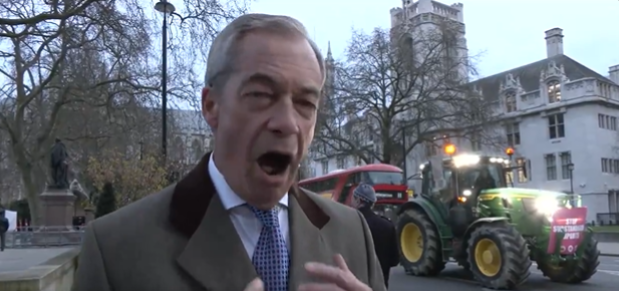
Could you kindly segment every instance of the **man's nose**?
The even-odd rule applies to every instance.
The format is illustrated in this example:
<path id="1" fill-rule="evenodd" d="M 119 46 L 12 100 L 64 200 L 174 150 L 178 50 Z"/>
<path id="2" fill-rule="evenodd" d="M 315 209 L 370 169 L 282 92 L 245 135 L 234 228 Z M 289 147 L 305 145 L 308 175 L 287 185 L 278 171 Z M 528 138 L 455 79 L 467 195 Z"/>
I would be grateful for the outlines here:
<path id="1" fill-rule="evenodd" d="M 285 100 L 278 102 L 278 104 L 272 108 L 271 115 L 267 126 L 269 131 L 278 135 L 283 136 L 293 135 L 298 133 L 299 129 L 297 121 L 297 113 L 291 100 Z"/>

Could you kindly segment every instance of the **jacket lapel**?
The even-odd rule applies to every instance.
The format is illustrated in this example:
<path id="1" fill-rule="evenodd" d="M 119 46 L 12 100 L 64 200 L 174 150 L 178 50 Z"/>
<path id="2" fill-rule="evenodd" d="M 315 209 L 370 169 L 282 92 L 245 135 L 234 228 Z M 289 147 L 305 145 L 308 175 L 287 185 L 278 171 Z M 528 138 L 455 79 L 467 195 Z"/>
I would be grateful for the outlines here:
<path id="1" fill-rule="evenodd" d="M 257 276 L 233 224 L 216 193 L 215 188 L 208 173 L 208 163 L 212 153 L 207 153 L 193 170 L 184 177 L 176 186 L 170 204 L 169 221 L 174 228 L 188 238 L 188 242 L 183 251 L 177 258 L 177 262 L 180 266 L 185 271 L 205 288 L 216 290 L 243 290 L 248 283 Z"/>
<path id="2" fill-rule="evenodd" d="M 258 277 L 233 224 L 216 193 L 215 188 L 208 173 L 208 163 L 212 153 L 207 153 L 193 170 L 184 177 L 175 187 L 170 205 L 169 222 L 175 229 L 188 238 L 188 242 L 183 251 L 177 258 L 177 264 L 205 288 L 216 290 L 243 290 L 250 281 Z M 332 252 L 328 247 L 322 230 L 328 223 L 330 218 L 325 212 L 323 206 L 304 191 L 294 186 L 289 192 L 289 231 L 291 243 L 290 290 L 294 290 L 302 283 L 310 280 L 305 272 L 304 265 L 308 261 L 331 262 Z"/>
<path id="3" fill-rule="evenodd" d="M 210 290 L 243 290 L 250 281 L 258 276 L 231 221 L 218 196 L 213 196 L 205 215 L 200 225 L 177 260 L 181 267 L 206 288 Z"/>
<path id="4" fill-rule="evenodd" d="M 329 218 L 317 204 L 303 191 L 294 187 L 289 193 L 289 222 L 291 246 L 291 260 L 290 269 L 289 290 L 296 290 L 300 284 L 311 280 L 307 275 L 304 267 L 305 263 L 313 261 L 318 262 L 324 262 L 328 263 L 332 261 L 332 254 L 323 236 L 321 229 L 329 222 Z"/>

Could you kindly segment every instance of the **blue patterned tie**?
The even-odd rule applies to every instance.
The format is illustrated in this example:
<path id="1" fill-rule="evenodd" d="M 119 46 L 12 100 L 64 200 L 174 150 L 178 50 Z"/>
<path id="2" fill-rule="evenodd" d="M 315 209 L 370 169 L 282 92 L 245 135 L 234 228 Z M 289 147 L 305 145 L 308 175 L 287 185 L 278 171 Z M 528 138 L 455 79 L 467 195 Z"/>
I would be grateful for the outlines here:
<path id="1" fill-rule="evenodd" d="M 254 207 L 249 206 L 256 216 L 263 224 L 262 230 L 252 258 L 253 265 L 264 284 L 265 291 L 288 291 L 289 261 L 289 255 L 286 243 L 279 226 L 278 213 L 278 207 L 268 211 L 260 210 Z"/>

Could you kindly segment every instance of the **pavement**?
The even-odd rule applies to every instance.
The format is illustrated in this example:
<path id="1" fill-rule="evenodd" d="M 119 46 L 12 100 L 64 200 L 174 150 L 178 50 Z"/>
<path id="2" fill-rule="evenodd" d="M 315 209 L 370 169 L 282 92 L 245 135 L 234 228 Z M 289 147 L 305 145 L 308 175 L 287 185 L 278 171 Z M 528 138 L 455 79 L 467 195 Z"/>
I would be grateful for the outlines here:
<path id="1" fill-rule="evenodd" d="M 418 277 L 406 275 L 403 268 L 399 266 L 392 269 L 391 273 L 389 290 L 394 291 L 484 291 L 489 289 L 480 287 L 465 270 L 460 267 L 455 263 L 448 263 L 444 271 L 438 277 Z M 598 271 L 590 280 L 576 285 L 561 284 L 552 282 L 543 276 L 534 263 L 531 269 L 531 274 L 529 279 L 525 285 L 520 288 L 521 291 L 542 291 L 546 290 L 553 291 L 619 291 L 619 265 L 617 256 L 613 257 L 601 256 Z"/>
<path id="2" fill-rule="evenodd" d="M 619 243 L 617 242 L 599 242 L 598 244 L 598 248 L 601 254 L 601 255 L 618 257 L 619 252 L 620 250 Z"/>
<path id="3" fill-rule="evenodd" d="M 39 248 L 17 249 L 6 249 L 2 252 L 0 252 L 0 273 L 20 271 L 25 270 L 43 263 L 61 254 L 74 248 L 73 246 L 68 248 Z"/>
<path id="4" fill-rule="evenodd" d="M 539 291 L 543 290 L 558 291 L 619 291 L 619 272 L 618 243 L 598 243 L 602 254 L 606 252 L 615 252 L 615 256 L 601 256 L 598 271 L 589 281 L 576 285 L 570 285 L 554 283 L 544 277 L 534 264 L 531 269 L 531 275 L 527 283 L 520 289 L 524 291 Z M 475 291 L 488 290 L 478 285 L 465 270 L 452 262 L 447 264 L 446 268 L 438 277 L 417 277 L 406 275 L 402 267 L 392 268 L 390 280 L 390 290 L 395 291 Z M 8 249 L 0 253 L 0 273 L 24 270 L 41 264 L 73 248 L 69 248 L 21 249 Z"/>

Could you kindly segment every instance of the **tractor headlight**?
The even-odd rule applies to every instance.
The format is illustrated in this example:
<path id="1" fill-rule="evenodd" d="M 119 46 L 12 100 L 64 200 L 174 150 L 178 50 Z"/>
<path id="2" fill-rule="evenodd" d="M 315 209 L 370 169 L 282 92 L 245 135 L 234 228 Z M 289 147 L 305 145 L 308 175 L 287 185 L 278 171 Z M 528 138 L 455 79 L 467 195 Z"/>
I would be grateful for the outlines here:
<path id="1" fill-rule="evenodd" d="M 462 167 L 475 165 L 479 163 L 481 159 L 480 156 L 476 155 L 466 154 L 462 154 L 453 157 L 452 160 L 455 167 L 458 168 Z"/>
<path id="2" fill-rule="evenodd" d="M 463 190 L 462 195 L 465 196 L 471 196 L 472 192 L 471 190 L 467 189 L 465 190 Z"/>
<path id="3" fill-rule="evenodd" d="M 545 215 L 551 218 L 554 214 L 559 208 L 557 199 L 553 198 L 537 198 L 535 203 L 535 207 L 538 212 Z"/>

